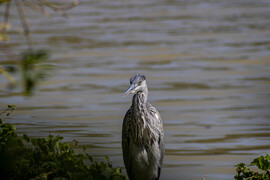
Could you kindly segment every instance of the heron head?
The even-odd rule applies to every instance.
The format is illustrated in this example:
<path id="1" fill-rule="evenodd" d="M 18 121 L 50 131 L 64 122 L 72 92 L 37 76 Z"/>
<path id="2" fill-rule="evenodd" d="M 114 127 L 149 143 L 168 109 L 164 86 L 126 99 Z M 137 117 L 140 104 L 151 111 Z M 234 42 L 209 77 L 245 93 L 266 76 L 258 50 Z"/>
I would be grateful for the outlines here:
<path id="1" fill-rule="evenodd" d="M 124 96 L 126 96 L 131 93 L 133 94 L 134 93 L 138 93 L 136 92 L 143 91 L 146 87 L 147 89 L 146 81 L 146 77 L 143 75 L 138 74 L 130 78 L 130 86 L 127 90 L 123 95 Z"/>

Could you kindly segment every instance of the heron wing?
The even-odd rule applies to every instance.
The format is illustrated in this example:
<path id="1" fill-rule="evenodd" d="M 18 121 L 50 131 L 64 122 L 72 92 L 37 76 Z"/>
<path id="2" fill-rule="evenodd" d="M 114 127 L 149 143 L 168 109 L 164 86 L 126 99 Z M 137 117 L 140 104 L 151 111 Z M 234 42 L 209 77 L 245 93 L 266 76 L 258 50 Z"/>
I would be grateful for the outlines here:
<path id="1" fill-rule="evenodd" d="M 155 119 L 154 125 L 155 124 L 158 131 L 163 134 L 163 125 L 162 120 L 160 114 L 156 108 L 149 103 L 147 103 L 148 110 L 150 113 Z"/>
<path id="2" fill-rule="evenodd" d="M 130 122 L 131 122 L 133 118 L 132 113 L 132 109 L 129 109 L 126 114 L 123 121 L 122 128 L 122 146 L 123 158 L 126 169 L 128 175 L 131 176 L 132 170 L 132 159 L 130 155 L 131 155 L 130 148 L 130 141 L 131 139 L 129 131 L 130 131 Z"/>
<path id="3" fill-rule="evenodd" d="M 158 138 L 159 150 L 160 156 L 158 168 L 158 175 L 157 179 L 159 179 L 162 165 L 163 164 L 164 152 L 164 133 L 162 120 L 160 114 L 156 108 L 149 103 L 147 103 L 147 106 L 148 110 L 152 117 L 154 117 L 154 122 L 152 123 L 155 129 L 158 133 L 159 137 Z"/>

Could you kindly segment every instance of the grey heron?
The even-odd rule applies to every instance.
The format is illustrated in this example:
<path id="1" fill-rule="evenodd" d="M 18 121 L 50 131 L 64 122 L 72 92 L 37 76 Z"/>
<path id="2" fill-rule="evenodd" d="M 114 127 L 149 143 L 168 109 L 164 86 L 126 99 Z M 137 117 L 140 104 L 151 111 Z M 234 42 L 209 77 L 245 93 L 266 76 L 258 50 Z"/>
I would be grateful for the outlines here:
<path id="1" fill-rule="evenodd" d="M 164 137 L 163 124 L 159 112 L 147 101 L 148 95 L 148 88 L 146 82 L 146 76 L 138 74 L 130 78 L 130 86 L 127 90 L 122 96 L 125 96 L 131 93 L 135 94 L 132 100 L 132 104 L 130 108 L 127 112 L 124 118 L 122 128 L 122 146 L 123 156 L 124 162 L 129 179 L 130 180 L 157 180 L 159 179 L 163 161 L 164 153 Z"/>

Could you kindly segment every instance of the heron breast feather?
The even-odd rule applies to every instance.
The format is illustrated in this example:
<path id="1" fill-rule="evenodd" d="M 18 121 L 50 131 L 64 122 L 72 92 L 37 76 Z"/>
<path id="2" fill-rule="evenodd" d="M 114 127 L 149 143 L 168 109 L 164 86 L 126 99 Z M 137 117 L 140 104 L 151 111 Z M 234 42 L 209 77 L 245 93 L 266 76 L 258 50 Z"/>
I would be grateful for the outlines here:
<path id="1" fill-rule="evenodd" d="M 137 163 L 141 166 L 145 166 L 143 165 L 147 166 L 149 164 L 148 160 L 148 156 L 147 151 L 143 148 L 144 149 L 139 148 L 141 149 L 137 148 L 132 149 L 134 150 L 134 155 L 136 163 Z"/>

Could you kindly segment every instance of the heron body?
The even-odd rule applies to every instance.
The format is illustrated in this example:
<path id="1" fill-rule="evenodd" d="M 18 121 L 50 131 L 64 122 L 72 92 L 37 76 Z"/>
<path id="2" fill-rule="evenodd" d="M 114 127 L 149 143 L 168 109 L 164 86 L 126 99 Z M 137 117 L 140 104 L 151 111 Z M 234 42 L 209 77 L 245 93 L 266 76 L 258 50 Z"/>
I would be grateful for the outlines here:
<path id="1" fill-rule="evenodd" d="M 159 179 L 163 160 L 164 152 L 164 137 L 163 126 L 161 118 L 159 113 L 148 101 L 147 103 L 148 91 L 145 76 L 141 75 L 135 75 L 130 80 L 130 87 L 124 95 L 128 95 L 130 93 L 134 93 L 131 106 L 124 117 L 122 129 L 122 146 L 123 156 L 124 162 L 128 176 L 130 180 L 154 180 Z"/>

